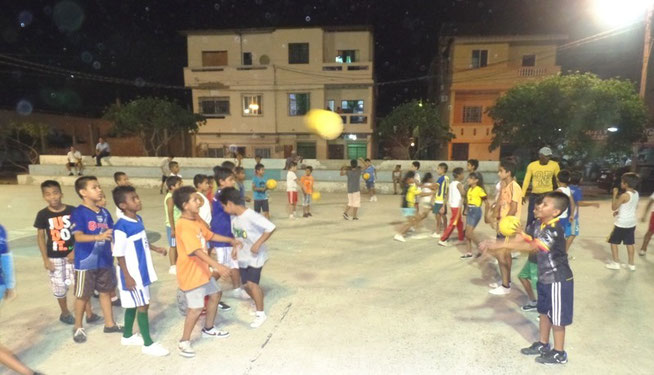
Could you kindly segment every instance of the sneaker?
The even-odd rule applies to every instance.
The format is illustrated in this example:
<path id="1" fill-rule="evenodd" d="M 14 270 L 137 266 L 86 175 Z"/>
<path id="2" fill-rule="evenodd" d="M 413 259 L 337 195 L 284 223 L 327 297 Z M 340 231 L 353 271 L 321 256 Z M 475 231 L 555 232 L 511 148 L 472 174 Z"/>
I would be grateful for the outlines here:
<path id="1" fill-rule="evenodd" d="M 73 315 L 69 313 L 70 314 L 64 315 L 60 315 L 59 320 L 63 323 L 71 325 L 74 324 L 75 321 Z"/>
<path id="2" fill-rule="evenodd" d="M 359 218 L 355 216 L 355 217 L 352 218 L 352 220 L 356 220 L 354 221 L 359 220 Z"/>
<path id="3" fill-rule="evenodd" d="M 441 246 L 447 247 L 450 246 L 447 241 L 445 241 L 439 240 L 438 243 Z"/>
<path id="4" fill-rule="evenodd" d="M 227 311 L 231 310 L 231 307 L 227 304 L 223 302 L 219 302 L 218 306 L 221 311 Z"/>
<path id="5" fill-rule="evenodd" d="M 544 364 L 563 364 L 567 363 L 567 353 L 564 351 L 560 352 L 555 350 L 552 350 L 547 353 L 543 354 L 540 356 L 535 358 L 536 362 Z"/>
<path id="6" fill-rule="evenodd" d="M 86 342 L 87 338 L 84 328 L 78 328 L 74 333 L 73 338 L 74 342 L 78 343 L 82 343 Z"/>
<path id="7" fill-rule="evenodd" d="M 122 333 L 123 331 L 123 327 L 117 324 L 112 325 L 114 326 L 109 327 L 105 326 L 103 330 L 104 333 Z"/>
<path id="8" fill-rule="evenodd" d="M 440 238 L 441 236 L 441 234 L 436 232 L 433 232 L 430 236 L 430 237 L 435 238 Z"/>
<path id="9" fill-rule="evenodd" d="M 292 213 L 290 216 L 289 214 L 289 219 L 295 219 L 295 217 Z"/>
<path id="10" fill-rule="evenodd" d="M 89 317 L 87 316 L 86 320 L 87 324 L 98 322 L 103 319 L 102 318 L 102 317 L 94 313 Z"/>
<path id="11" fill-rule="evenodd" d="M 403 235 L 399 234 L 395 234 L 397 235 L 394 235 L 393 239 L 400 242 L 406 242 L 406 240 Z"/>
<path id="12" fill-rule="evenodd" d="M 141 350 L 143 354 L 149 355 L 157 357 L 161 357 L 169 355 L 169 351 L 159 344 L 159 343 L 155 342 L 148 346 L 142 346 Z"/>
<path id="13" fill-rule="evenodd" d="M 520 256 L 520 252 L 511 252 L 511 257 L 512 259 L 516 259 Z"/>
<path id="14" fill-rule="evenodd" d="M 620 266 L 619 263 L 613 261 L 611 262 L 606 264 L 605 266 L 607 269 L 616 270 L 620 270 Z"/>
<path id="15" fill-rule="evenodd" d="M 180 341 L 178 344 L 178 351 L 180 355 L 184 357 L 191 358 L 195 357 L 195 352 L 192 347 L 190 341 Z"/>
<path id="16" fill-rule="evenodd" d="M 536 301 L 532 301 L 522 306 L 521 309 L 523 311 L 531 311 L 537 309 L 537 303 Z"/>
<path id="17" fill-rule="evenodd" d="M 641 249 L 638 254 L 640 255 L 638 256 L 645 256 L 646 254 L 646 250 Z"/>
<path id="18" fill-rule="evenodd" d="M 506 295 L 510 294 L 511 290 L 511 288 L 509 287 L 507 288 L 501 285 L 496 288 L 489 290 L 489 293 L 495 295 Z"/>
<path id="19" fill-rule="evenodd" d="M 125 336 L 121 337 L 121 345 L 128 346 L 142 346 L 144 345 L 144 341 L 142 336 L 141 335 L 137 333 L 128 338 L 124 337 Z"/>
<path id="20" fill-rule="evenodd" d="M 71 172 L 70 171 L 69 176 L 73 176 L 75 175 Z"/>
<path id="21" fill-rule="evenodd" d="M 521 349 L 521 353 L 525 355 L 543 355 L 549 352 L 550 348 L 549 343 L 548 344 L 544 344 L 538 341 L 536 342 L 535 342 L 529 347 Z"/>
<path id="22" fill-rule="evenodd" d="M 627 264 L 627 266 L 630 271 L 634 271 L 636 270 L 636 266 L 634 265 L 629 264 L 628 266 Z"/>
<path id="23" fill-rule="evenodd" d="M 491 282 L 493 283 L 489 283 L 488 286 L 493 289 L 498 287 L 502 285 L 501 284 L 500 282 Z"/>
<path id="24" fill-rule="evenodd" d="M 417 230 L 413 227 L 410 227 L 408 231 L 409 232 L 414 232 Z"/>
<path id="25" fill-rule="evenodd" d="M 347 213 L 343 213 L 343 217 L 345 220 L 349 220 L 349 217 Z"/>
<path id="26" fill-rule="evenodd" d="M 172 275 L 176 275 L 176 265 L 173 265 L 169 267 L 169 269 L 168 273 Z"/>
<path id="27" fill-rule="evenodd" d="M 467 252 L 469 253 L 466 253 L 460 256 L 461 259 L 464 259 L 473 257 L 473 254 L 471 252 Z"/>
<path id="28" fill-rule="evenodd" d="M 254 320 L 253 321 L 250 325 L 251 328 L 257 328 L 261 326 L 267 319 L 267 316 L 264 314 L 260 315 L 256 315 Z"/>
<path id="29" fill-rule="evenodd" d="M 218 330 L 214 327 L 210 329 L 203 328 L 201 332 L 202 332 L 202 337 L 205 338 L 226 338 L 230 336 L 230 334 L 228 331 L 224 331 Z"/>

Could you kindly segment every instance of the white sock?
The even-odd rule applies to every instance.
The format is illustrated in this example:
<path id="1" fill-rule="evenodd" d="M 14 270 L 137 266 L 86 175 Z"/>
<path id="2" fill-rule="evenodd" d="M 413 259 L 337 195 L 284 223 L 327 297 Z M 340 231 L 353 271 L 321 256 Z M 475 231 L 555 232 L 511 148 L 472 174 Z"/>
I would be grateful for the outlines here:
<path id="1" fill-rule="evenodd" d="M 256 316 L 259 317 L 265 317 L 266 315 L 264 311 L 256 311 Z"/>

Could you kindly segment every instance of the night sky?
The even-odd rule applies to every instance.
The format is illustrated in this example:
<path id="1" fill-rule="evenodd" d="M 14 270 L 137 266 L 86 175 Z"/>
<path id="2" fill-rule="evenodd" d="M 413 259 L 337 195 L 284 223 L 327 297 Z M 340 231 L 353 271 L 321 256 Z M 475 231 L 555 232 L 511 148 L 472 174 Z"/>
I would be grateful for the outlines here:
<path id="1" fill-rule="evenodd" d="M 106 106 L 118 98 L 123 102 L 139 96 L 154 95 L 172 98 L 190 107 L 190 91 L 183 89 L 182 69 L 186 64 L 186 40 L 178 31 L 196 29 L 354 25 L 372 25 L 375 38 L 375 78 L 379 84 L 377 114 L 383 116 L 395 105 L 411 99 L 427 98 L 427 80 L 416 80 L 394 84 L 382 83 L 429 75 L 440 31 L 444 26 L 462 33 L 473 29 L 482 34 L 533 33 L 567 33 L 572 41 L 598 33 L 607 28 L 594 21 L 587 8 L 589 0 L 502 0 L 480 1 L 454 0 L 275 0 L 132 0 L 126 1 L 78 0 L 37 1 L 27 0 L 3 0 L 0 21 L 0 107 L 25 112 L 30 110 L 98 116 Z M 604 77 L 617 76 L 639 80 L 643 27 L 639 25 L 626 33 L 562 51 L 558 57 L 564 70 L 594 71 Z M 98 80 L 84 78 L 61 69 L 83 72 Z M 37 64 L 29 71 L 22 60 Z M 111 77 L 107 82 L 100 76 Z"/>

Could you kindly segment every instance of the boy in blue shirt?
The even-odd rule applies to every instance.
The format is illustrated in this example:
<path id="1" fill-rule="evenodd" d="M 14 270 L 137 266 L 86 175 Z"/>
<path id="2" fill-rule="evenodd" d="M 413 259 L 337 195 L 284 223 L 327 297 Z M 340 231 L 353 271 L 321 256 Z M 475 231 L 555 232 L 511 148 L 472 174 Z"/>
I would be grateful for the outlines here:
<path id="1" fill-rule="evenodd" d="M 254 211 L 258 213 L 262 213 L 268 219 L 270 219 L 269 210 L 268 197 L 266 192 L 267 188 L 266 185 L 266 181 L 264 177 L 265 169 L 263 164 L 257 164 L 255 167 L 255 176 L 253 177 L 252 184 L 253 195 L 254 205 Z"/>
<path id="2" fill-rule="evenodd" d="M 369 194 L 371 202 L 377 201 L 375 186 L 376 174 L 376 170 L 372 163 L 370 159 L 366 158 L 365 160 L 362 160 L 365 167 L 364 172 L 363 170 L 363 175 L 368 174 L 368 179 L 364 178 L 365 184 Z"/>

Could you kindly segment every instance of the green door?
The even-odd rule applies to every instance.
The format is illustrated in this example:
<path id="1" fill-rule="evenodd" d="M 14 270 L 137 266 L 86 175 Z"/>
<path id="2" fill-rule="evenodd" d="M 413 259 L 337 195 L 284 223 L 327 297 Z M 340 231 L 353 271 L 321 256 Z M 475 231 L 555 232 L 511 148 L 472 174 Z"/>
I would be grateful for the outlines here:
<path id="1" fill-rule="evenodd" d="M 348 158 L 351 159 L 356 159 L 361 158 L 365 159 L 367 156 L 367 144 L 365 143 L 358 142 L 354 143 L 348 143 L 347 146 L 347 150 Z"/>

